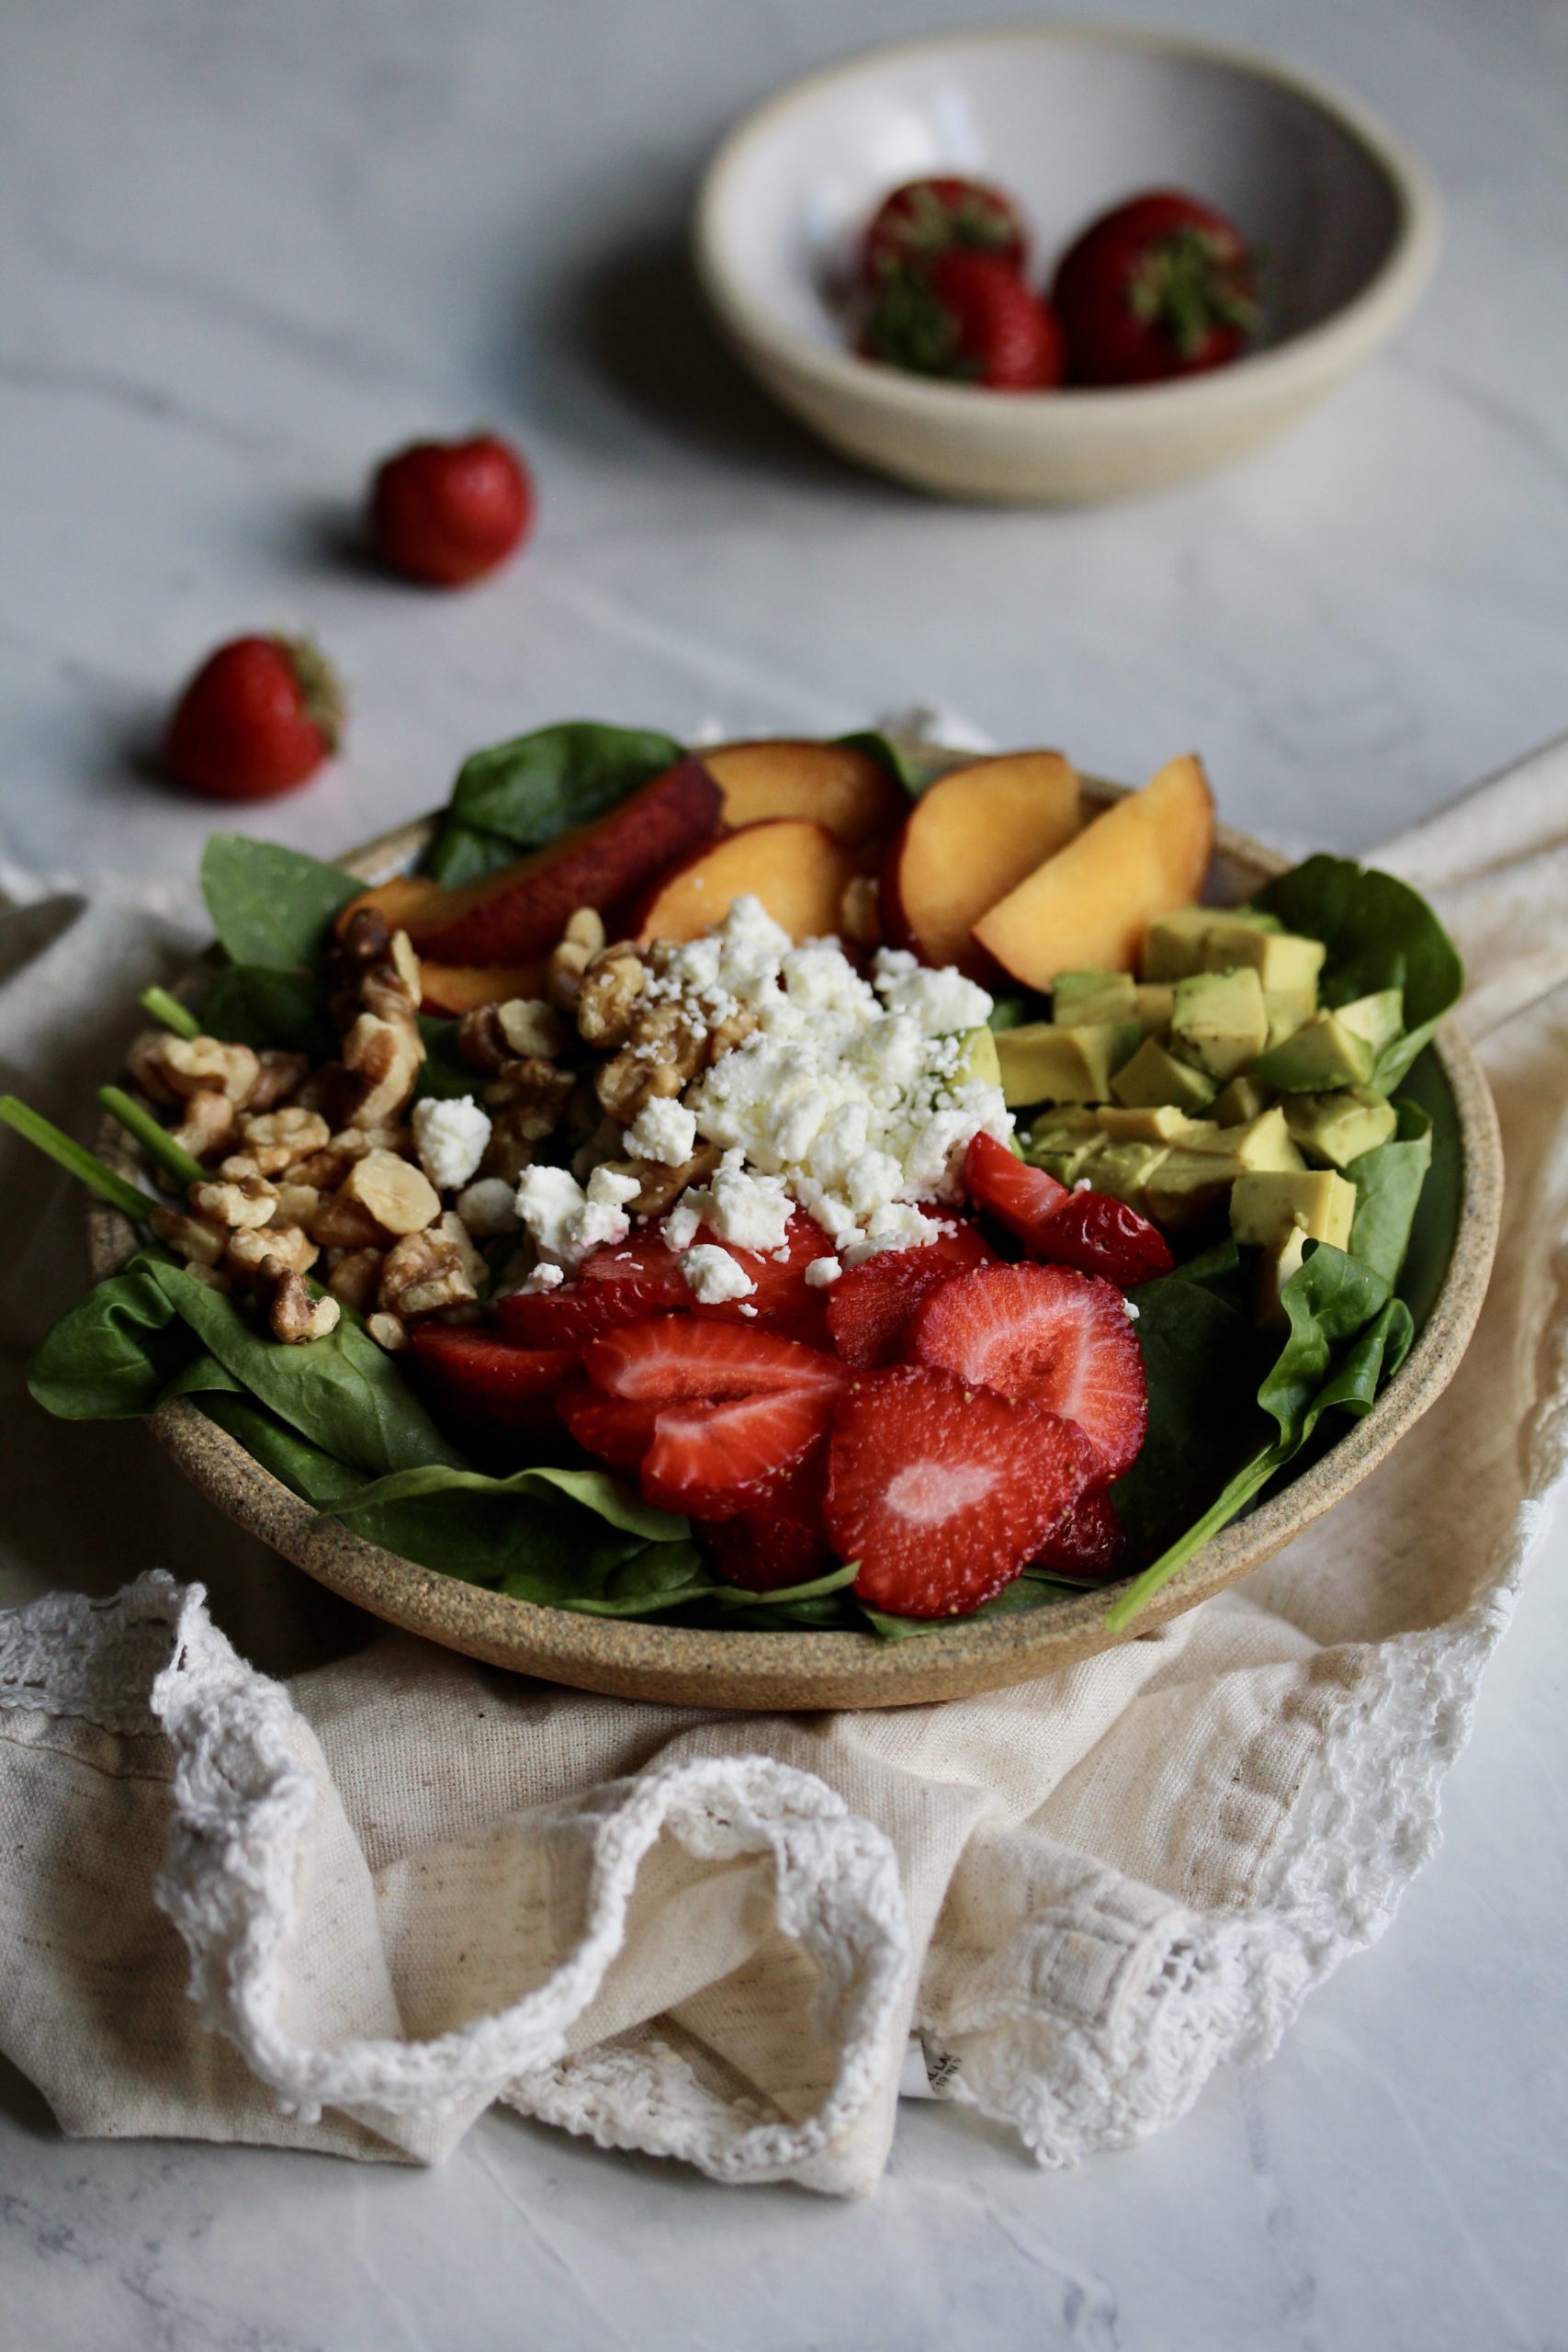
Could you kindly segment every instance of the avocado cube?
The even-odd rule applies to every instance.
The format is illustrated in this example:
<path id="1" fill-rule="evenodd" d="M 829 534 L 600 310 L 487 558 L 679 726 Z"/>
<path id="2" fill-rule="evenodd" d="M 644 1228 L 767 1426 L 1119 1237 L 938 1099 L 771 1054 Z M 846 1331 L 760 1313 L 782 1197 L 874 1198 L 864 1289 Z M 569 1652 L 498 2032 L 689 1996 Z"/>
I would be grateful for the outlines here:
<path id="1" fill-rule="evenodd" d="M 1232 1189 L 1232 1170 L 1216 1155 L 1176 1147 L 1169 1150 L 1158 1168 L 1145 1181 L 1140 1206 L 1164 1230 L 1180 1231 L 1207 1221 L 1221 1212 Z"/>
<path id="2" fill-rule="evenodd" d="M 1272 1105 L 1272 1095 L 1251 1076 L 1244 1074 L 1231 1080 L 1215 1100 L 1213 1114 L 1222 1126 L 1232 1127 L 1245 1125 L 1258 1117 Z"/>
<path id="3" fill-rule="evenodd" d="M 1357 1197 L 1355 1186 L 1335 1170 L 1284 1171 L 1274 1170 L 1247 1170 L 1236 1177 L 1231 1195 L 1231 1227 L 1237 1244 L 1269 1249 L 1287 1239 L 1293 1227 L 1306 1237 L 1344 1250 L 1348 1244 Z"/>
<path id="4" fill-rule="evenodd" d="M 1174 1003 L 1174 983 L 1144 983 L 1137 984 L 1134 992 L 1134 1014 L 1145 1036 L 1156 1036 L 1163 1041 L 1168 1037 Z"/>
<path id="5" fill-rule="evenodd" d="M 1362 1154 L 1384 1143 L 1395 1131 L 1398 1117 L 1390 1102 L 1367 1090 L 1359 1089 L 1318 1095 L 1298 1095 L 1288 1098 L 1282 1109 L 1293 1142 L 1312 1157 L 1343 1169 Z"/>
<path id="6" fill-rule="evenodd" d="M 1167 1048 L 1151 1038 L 1145 1040 L 1130 1060 L 1115 1074 L 1111 1091 L 1116 1102 L 1129 1108 L 1169 1104 L 1194 1114 L 1207 1111 L 1217 1089 L 1204 1073 L 1178 1059 Z"/>
<path id="7" fill-rule="evenodd" d="M 1079 1026 L 1135 1020 L 1135 985 L 1131 974 L 1097 969 L 1087 969 L 1059 974 L 1053 984 L 1052 1018 L 1056 1025 Z"/>
<path id="8" fill-rule="evenodd" d="M 1143 1211 L 1149 1183 L 1170 1155 L 1168 1148 L 1159 1144 L 1103 1139 L 1079 1170 L 1079 1177 L 1088 1179 L 1094 1191 L 1108 1193 Z"/>
<path id="9" fill-rule="evenodd" d="M 1222 1161 L 1232 1179 L 1248 1170 L 1271 1170 L 1295 1173 L 1306 1166 L 1289 1131 L 1284 1111 L 1277 1105 L 1244 1126 L 1225 1128 L 1215 1125 L 1200 1127 L 1182 1140 L 1182 1148 L 1190 1153 L 1206 1155 Z"/>
<path id="10" fill-rule="evenodd" d="M 1172 1052 L 1222 1085 L 1249 1067 L 1265 1048 L 1269 1027 L 1262 989 L 1257 972 L 1246 967 L 1221 972 L 1201 972 L 1177 982 L 1170 1033 Z"/>
<path id="11" fill-rule="evenodd" d="M 1374 1061 L 1402 1034 L 1404 1026 L 1403 991 L 1396 988 L 1371 993 L 1337 1008 L 1337 1017 L 1347 1029 L 1364 1038 L 1370 1046 Z"/>
<path id="12" fill-rule="evenodd" d="M 1251 1072 L 1254 1079 L 1287 1093 L 1315 1093 L 1366 1085 L 1371 1075 L 1374 1055 L 1368 1039 L 1345 1024 L 1338 1013 L 1319 1012 L 1295 1033 L 1260 1056 Z"/>
<path id="13" fill-rule="evenodd" d="M 969 1084 L 1002 1085 L 1002 1075 L 996 1037 L 987 1026 L 980 1026 L 967 1033 L 963 1041 L 959 1061 L 954 1073 L 953 1082 L 959 1085 Z"/>
<path id="14" fill-rule="evenodd" d="M 1111 1140 L 1187 1144 L 1196 1137 L 1214 1132 L 1210 1123 L 1193 1120 L 1174 1104 L 1129 1107 L 1111 1105 L 1099 1106 L 1092 1115 L 1100 1132 Z"/>
<path id="15" fill-rule="evenodd" d="M 1070 1187 L 1077 1181 L 1105 1139 L 1091 1114 L 1072 1108 L 1044 1114 L 1034 1125 L 1021 1154 L 1029 1165 L 1043 1168 Z"/>
<path id="16" fill-rule="evenodd" d="M 1299 1227 L 1293 1227 L 1284 1238 L 1261 1250 L 1254 1275 L 1254 1315 L 1259 1325 L 1282 1325 L 1290 1320 L 1280 1295 L 1285 1285 L 1303 1262 L 1307 1235 Z"/>
<path id="17" fill-rule="evenodd" d="M 1030 1023 L 995 1035 L 1005 1102 L 1010 1107 L 1043 1102 L 1096 1102 L 1110 1099 L 1112 1075 L 1136 1048 L 1141 1032 L 1134 1022 L 1065 1027 L 1044 1023 Z"/>
<path id="18" fill-rule="evenodd" d="M 1264 1003 L 1269 1024 L 1265 1049 L 1270 1050 L 1301 1029 L 1317 1012 L 1315 989 L 1264 989 Z"/>
<path id="19" fill-rule="evenodd" d="M 1192 906 L 1156 918 L 1148 928 L 1143 959 L 1143 977 L 1145 981 L 1175 981 L 1203 969 L 1206 939 L 1215 931 L 1277 932 L 1280 927 L 1276 917 L 1247 908 L 1224 909 Z M 1227 959 L 1232 965 L 1238 960 L 1234 955 Z"/>
<path id="20" fill-rule="evenodd" d="M 1204 969 L 1221 969 L 1229 967 L 1248 967 L 1256 970 L 1265 992 L 1308 997 L 1308 1012 L 1316 1009 L 1318 980 L 1326 952 L 1324 943 L 1303 935 L 1231 925 L 1210 932 L 1204 941 Z"/>

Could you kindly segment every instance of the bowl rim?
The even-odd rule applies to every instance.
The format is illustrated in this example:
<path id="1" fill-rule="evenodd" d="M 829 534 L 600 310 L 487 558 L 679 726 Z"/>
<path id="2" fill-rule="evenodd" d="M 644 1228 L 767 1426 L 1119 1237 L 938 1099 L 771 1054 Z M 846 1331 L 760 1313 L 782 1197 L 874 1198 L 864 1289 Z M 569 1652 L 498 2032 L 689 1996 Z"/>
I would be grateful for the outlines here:
<path id="1" fill-rule="evenodd" d="M 1436 266 L 1443 213 L 1434 179 L 1415 152 L 1371 107 L 1316 74 L 1241 44 L 1146 28 L 1065 19 L 964 28 L 880 44 L 807 74 L 761 102 L 729 130 L 705 166 L 694 211 L 691 244 L 699 282 L 721 325 L 741 346 L 820 390 L 869 404 L 881 402 L 927 423 L 964 421 L 979 431 L 998 435 L 1021 421 L 1034 428 L 1050 419 L 1111 430 L 1243 408 L 1301 378 L 1332 378 L 1412 308 Z M 1393 193 L 1397 216 L 1389 250 L 1363 288 L 1320 321 L 1222 369 L 1159 383 L 1106 388 L 1065 387 L 998 398 L 979 387 L 924 379 L 826 347 L 789 326 L 728 266 L 722 248 L 733 175 L 754 138 L 799 102 L 877 63 L 954 49 L 998 46 L 1021 41 L 1159 52 L 1232 68 L 1288 91 L 1315 107 L 1358 142 L 1384 174 Z"/>
<path id="2" fill-rule="evenodd" d="M 1298 1476 L 1206 1544 L 1120 1634 L 1107 1634 L 1103 1614 L 1124 1579 L 1045 1609 L 991 1619 L 956 1619 L 917 1639 L 887 1644 L 853 1632 L 761 1632 L 680 1627 L 660 1620 L 610 1620 L 514 1600 L 489 1587 L 463 1583 L 370 1543 L 295 1495 L 186 1397 L 165 1401 L 149 1425 L 188 1479 L 226 1514 L 333 1591 L 397 1625 L 503 1668 L 613 1695 L 742 1712 L 922 1704 L 1032 1679 L 1148 1634 L 1258 1567 L 1351 1491 L 1440 1395 L 1461 1363 L 1485 1296 L 1502 1211 L 1503 1159 L 1496 1114 L 1485 1079 L 1463 1033 L 1450 1018 L 1431 1042 L 1452 1097 L 1461 1145 L 1461 1197 L 1453 1249 L 1432 1307 L 1405 1363 L 1371 1408 Z M 336 861 L 369 883 L 405 867 L 429 836 L 434 818 L 399 826 Z M 86 1216 L 94 1281 L 121 1266 L 137 1247 L 135 1229 L 118 1211 L 92 1199 Z M 1293 862 L 1231 828 L 1219 826 L 1211 873 L 1231 871 L 1257 885 Z M 132 1178 L 142 1169 L 139 1147 L 107 1116 L 96 1141 L 101 1157 Z M 1102 805 L 1130 788 L 1085 774 L 1085 797 Z"/>

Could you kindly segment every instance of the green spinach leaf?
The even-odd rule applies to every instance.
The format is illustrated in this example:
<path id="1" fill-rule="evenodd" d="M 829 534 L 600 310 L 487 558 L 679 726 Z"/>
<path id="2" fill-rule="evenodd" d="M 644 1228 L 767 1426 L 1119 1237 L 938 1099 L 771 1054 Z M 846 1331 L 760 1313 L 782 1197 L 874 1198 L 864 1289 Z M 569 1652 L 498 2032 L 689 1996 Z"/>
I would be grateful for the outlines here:
<path id="1" fill-rule="evenodd" d="M 27 1382 L 34 1399 L 54 1417 L 73 1420 L 140 1418 L 152 1411 L 167 1386 L 199 1352 L 198 1346 L 160 1283 L 151 1256 L 139 1253 L 119 1274 L 107 1278 L 56 1320 L 32 1354 Z"/>
<path id="2" fill-rule="evenodd" d="M 682 1540 L 691 1533 L 688 1520 L 645 1503 L 634 1491 L 604 1472 L 530 1466 L 503 1476 L 433 1463 L 392 1472 L 333 1506 L 345 1518 L 389 1503 L 448 1494 L 474 1496 L 491 1499 L 543 1496 L 547 1501 L 562 1498 L 591 1511 L 612 1525 L 648 1542 Z"/>
<path id="3" fill-rule="evenodd" d="M 1381 1056 L 1371 1081 L 1384 1094 L 1392 1092 L 1461 993 L 1464 971 L 1457 951 L 1430 907 L 1412 888 L 1394 877 L 1348 860 L 1319 854 L 1267 885 L 1254 903 L 1279 916 L 1286 929 L 1322 940 L 1328 949 L 1322 990 L 1325 1003 L 1334 1007 L 1382 989 L 1397 987 L 1404 991 L 1405 1030 Z"/>
<path id="4" fill-rule="evenodd" d="M 1140 1286 L 1133 1296 L 1139 1312 L 1135 1328 L 1147 1377 L 1150 1413 L 1144 1445 L 1128 1472 L 1113 1486 L 1111 1498 L 1134 1560 L 1149 1558 L 1205 1508 L 1208 1499 L 1267 1435 L 1258 1408 L 1257 1386 L 1264 1365 L 1258 1336 L 1240 1303 L 1187 1276 L 1184 1269 Z"/>
<path id="5" fill-rule="evenodd" d="M 861 752 L 874 760 L 912 797 L 918 797 L 942 775 L 964 763 L 968 755 L 959 755 L 918 744 L 906 739 L 896 741 L 877 729 L 854 731 L 833 740 L 844 747 Z"/>
<path id="6" fill-rule="evenodd" d="M 478 1101 L 481 1082 L 474 1070 L 463 1059 L 457 1048 L 459 1021 L 422 1014 L 417 1024 L 426 1051 L 416 1088 L 416 1097 L 455 1098 L 473 1097 Z"/>
<path id="7" fill-rule="evenodd" d="M 482 877 L 533 849 L 544 846 L 572 827 L 593 820 L 681 759 L 683 747 L 662 733 L 583 722 L 566 722 L 472 753 L 459 771 L 446 812 L 424 861 L 424 871 L 449 887 Z"/>
<path id="8" fill-rule="evenodd" d="M 1405 1258 L 1418 1206 L 1432 1160 L 1432 1120 L 1416 1102 L 1402 1097 L 1394 1105 L 1398 1123 L 1393 1138 L 1353 1160 L 1345 1171 L 1358 1193 L 1348 1247 L 1352 1256 L 1370 1266 L 1391 1284 L 1397 1283 Z"/>
<path id="9" fill-rule="evenodd" d="M 233 965 L 254 965 L 276 972 L 295 972 L 312 967 L 323 948 L 333 917 L 366 887 L 342 869 L 282 846 L 228 832 L 210 836 L 202 857 L 200 885 L 219 942 Z"/>
<path id="10" fill-rule="evenodd" d="M 201 1023 L 208 1035 L 256 1048 L 279 1047 L 305 1053 L 317 1061 L 328 1059 L 338 1051 L 324 986 L 310 973 L 280 970 L 262 965 L 229 964 L 218 968 L 201 1001 Z"/>

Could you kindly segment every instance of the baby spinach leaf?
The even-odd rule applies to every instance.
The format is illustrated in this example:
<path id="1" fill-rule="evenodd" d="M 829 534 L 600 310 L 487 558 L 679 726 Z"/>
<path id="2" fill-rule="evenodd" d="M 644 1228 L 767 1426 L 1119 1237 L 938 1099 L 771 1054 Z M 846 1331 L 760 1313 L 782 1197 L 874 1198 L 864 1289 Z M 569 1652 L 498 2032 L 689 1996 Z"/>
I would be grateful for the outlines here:
<path id="1" fill-rule="evenodd" d="M 105 1279 L 55 1322 L 35 1350 L 28 1369 L 28 1385 L 36 1401 L 55 1417 L 73 1420 L 138 1418 L 152 1412 L 169 1384 L 200 1351 L 156 1277 L 152 1258 L 139 1253 L 120 1273 Z"/>
<path id="2" fill-rule="evenodd" d="M 424 862 L 424 871 L 448 887 L 480 878 L 532 849 L 546 845 L 571 827 L 592 821 L 679 761 L 683 747 L 662 733 L 585 722 L 564 722 L 472 753 L 459 771 L 447 809 Z"/>
<path id="3" fill-rule="evenodd" d="M 330 1058 L 337 1050 L 325 987 L 310 973 L 281 970 L 260 965 L 229 964 L 218 968 L 201 1001 L 201 1023 L 208 1035 L 256 1048 L 276 1047 L 304 1052 L 316 1061 Z"/>
<path id="4" fill-rule="evenodd" d="M 1328 949 L 1322 988 L 1324 1003 L 1334 1007 L 1382 989 L 1399 987 L 1404 992 L 1405 1030 L 1381 1056 L 1371 1081 L 1385 1095 L 1400 1081 L 1462 990 L 1464 971 L 1457 951 L 1430 907 L 1412 888 L 1395 877 L 1335 856 L 1319 854 L 1267 885 L 1254 903 L 1277 915 L 1287 930 L 1322 940 Z"/>
<path id="5" fill-rule="evenodd" d="M 972 1614 L 973 1619 L 984 1619 L 1030 1612 L 1071 1600 L 1080 1590 L 1036 1569 L 1027 1568 Z M 862 1618 L 881 1639 L 896 1642 L 919 1637 L 952 1626 L 952 1618 L 916 1618 L 882 1611 L 864 1600 L 855 1601 Z"/>
<path id="6" fill-rule="evenodd" d="M 1001 992 L 994 1000 L 987 1024 L 994 1033 L 1012 1029 L 1043 1015 L 1043 1000 L 1025 992 Z"/>
<path id="7" fill-rule="evenodd" d="M 1345 1172 L 1356 1188 L 1357 1199 L 1348 1247 L 1352 1256 L 1370 1266 L 1392 1284 L 1399 1280 L 1432 1156 L 1432 1121 L 1413 1101 L 1402 1097 L 1394 1105 L 1398 1122 L 1394 1135 L 1388 1141 L 1354 1159 Z"/>
<path id="8" fill-rule="evenodd" d="M 513 1570 L 502 1581 L 502 1589 L 509 1597 L 585 1614 L 620 1618 L 642 1618 L 711 1599 L 717 1583 L 716 1574 L 693 1543 L 681 1541 L 654 1543 L 640 1547 L 624 1560 L 579 1559 L 566 1576 Z"/>
<path id="9" fill-rule="evenodd" d="M 202 857 L 200 885 L 219 943 L 235 966 L 254 965 L 283 973 L 310 967 L 324 946 L 333 919 L 366 886 L 342 869 L 282 846 L 228 832 L 210 836 Z"/>
<path id="10" fill-rule="evenodd" d="M 854 731 L 833 740 L 845 748 L 863 753 L 877 763 L 910 797 L 917 797 L 942 775 L 964 762 L 951 752 L 892 739 L 877 729 Z"/>
<path id="11" fill-rule="evenodd" d="M 421 1014 L 417 1024 L 426 1051 L 416 1088 L 416 1097 L 453 1098 L 477 1096 L 480 1082 L 474 1070 L 462 1059 L 457 1048 L 458 1021 Z"/>
<path id="12" fill-rule="evenodd" d="M 561 1496 L 591 1511 L 615 1527 L 649 1542 L 684 1539 L 690 1532 L 689 1521 L 643 1502 L 631 1488 L 604 1472 L 530 1466 L 500 1477 L 471 1469 L 431 1463 L 391 1473 L 333 1506 L 345 1518 L 384 1504 L 443 1494 L 464 1494 L 493 1498 L 542 1496 L 548 1501 Z"/>
<path id="13" fill-rule="evenodd" d="M 282 1343 L 254 1329 L 232 1300 L 200 1284 L 183 1267 L 156 1263 L 152 1276 L 186 1325 L 246 1392 L 334 1459 L 372 1476 L 425 1463 L 463 1470 L 466 1460 L 438 1432 L 396 1363 L 378 1347 L 356 1320 L 345 1312 L 332 1335 L 299 1346 Z"/>
<path id="14" fill-rule="evenodd" d="M 1241 1306 L 1214 1289 L 1189 1279 L 1184 1270 L 1144 1284 L 1133 1295 L 1140 1313 L 1135 1327 L 1148 1385 L 1149 1416 L 1145 1442 L 1131 1467 L 1111 1491 L 1134 1560 L 1149 1557 L 1204 1508 L 1207 1500 L 1267 1435 L 1257 1404 L 1262 1361 L 1258 1336 Z"/>

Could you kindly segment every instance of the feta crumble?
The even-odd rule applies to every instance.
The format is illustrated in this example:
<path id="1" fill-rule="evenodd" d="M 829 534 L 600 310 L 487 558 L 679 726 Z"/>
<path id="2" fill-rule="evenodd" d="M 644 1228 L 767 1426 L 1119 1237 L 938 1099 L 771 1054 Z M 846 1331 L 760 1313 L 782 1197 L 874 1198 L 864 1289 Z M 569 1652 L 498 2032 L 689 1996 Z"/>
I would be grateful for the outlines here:
<path id="1" fill-rule="evenodd" d="M 806 1268 L 804 1278 L 807 1287 L 823 1288 L 829 1286 L 840 1279 L 844 1270 L 838 1259 L 832 1256 L 825 1256 L 811 1261 Z"/>
<path id="2" fill-rule="evenodd" d="M 491 1134 L 491 1120 L 470 1096 L 450 1099 L 426 1098 L 415 1102 L 410 1117 L 416 1150 L 425 1175 L 438 1191 L 452 1191 L 466 1185 L 478 1169 Z"/>
<path id="3" fill-rule="evenodd" d="M 746 1297 L 755 1290 L 755 1284 L 729 1251 L 715 1244 L 700 1244 L 687 1250 L 681 1261 L 682 1274 L 697 1301 L 706 1306 Z"/>
<path id="4" fill-rule="evenodd" d="M 457 1212 L 468 1231 L 476 1238 L 484 1239 L 515 1231 L 518 1226 L 514 1186 L 502 1178 L 491 1177 L 477 1180 L 460 1192 L 456 1204 Z"/>
<path id="5" fill-rule="evenodd" d="M 560 1286 L 564 1281 L 563 1270 L 557 1264 L 541 1263 L 532 1269 L 518 1286 L 524 1294 L 536 1294 L 549 1291 Z"/>
<path id="6" fill-rule="evenodd" d="M 677 1099 L 671 1097 L 650 1097 L 625 1134 L 625 1149 L 632 1157 L 678 1167 L 692 1158 L 695 1143 L 695 1122 L 694 1114 Z"/>
<path id="7" fill-rule="evenodd" d="M 686 1248 L 697 1224 L 706 1225 L 720 1239 L 757 1252 L 784 1250 L 794 1204 L 782 1181 L 776 1176 L 759 1176 L 746 1171 L 742 1149 L 728 1150 L 706 1186 L 689 1188 L 663 1229 L 673 1248 Z"/>
<path id="8" fill-rule="evenodd" d="M 637 1178 L 605 1166 L 592 1171 L 585 1192 L 566 1169 L 536 1166 L 525 1171 L 516 1189 L 516 1206 L 519 1219 L 535 1242 L 541 1264 L 570 1271 L 595 1250 L 623 1241 L 631 1227 L 626 1205 L 641 1189 Z"/>

